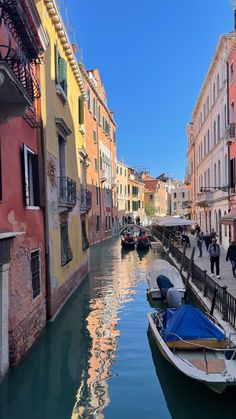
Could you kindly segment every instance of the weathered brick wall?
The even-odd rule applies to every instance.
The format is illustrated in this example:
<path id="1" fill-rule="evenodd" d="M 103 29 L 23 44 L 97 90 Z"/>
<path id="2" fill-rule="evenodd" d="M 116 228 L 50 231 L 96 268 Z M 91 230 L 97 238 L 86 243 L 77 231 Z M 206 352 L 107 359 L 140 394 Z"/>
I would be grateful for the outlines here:
<path id="1" fill-rule="evenodd" d="M 13 365 L 23 358 L 26 353 L 34 343 L 40 334 L 44 327 L 46 322 L 46 308 L 45 301 L 40 301 L 37 307 L 26 317 L 25 317 L 21 323 L 17 325 L 14 330 L 9 331 L 9 356 L 10 364 Z"/>

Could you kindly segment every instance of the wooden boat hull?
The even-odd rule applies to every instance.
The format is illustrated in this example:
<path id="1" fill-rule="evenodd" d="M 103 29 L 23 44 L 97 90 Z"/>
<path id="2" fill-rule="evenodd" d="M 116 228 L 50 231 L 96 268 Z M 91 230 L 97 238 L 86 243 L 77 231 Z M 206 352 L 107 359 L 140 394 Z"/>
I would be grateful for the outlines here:
<path id="1" fill-rule="evenodd" d="M 178 350 L 173 352 L 168 347 L 157 329 L 153 316 L 153 314 L 148 314 L 149 327 L 158 348 L 162 354 L 167 360 L 172 365 L 180 372 L 188 377 L 204 384 L 213 391 L 220 394 L 229 386 L 236 386 L 236 360 L 228 360 L 220 359 L 208 361 L 207 365 L 208 371 L 200 366 L 199 360 L 194 359 L 192 355 L 188 358 L 184 359 L 178 356 Z M 186 351 L 193 355 L 194 351 Z M 217 362 L 222 361 L 224 362 Z"/>
<path id="2" fill-rule="evenodd" d="M 124 240 L 122 240 L 121 243 L 122 247 L 128 249 L 133 249 L 135 248 L 135 244 L 134 240 L 133 242 L 128 242 Z"/>

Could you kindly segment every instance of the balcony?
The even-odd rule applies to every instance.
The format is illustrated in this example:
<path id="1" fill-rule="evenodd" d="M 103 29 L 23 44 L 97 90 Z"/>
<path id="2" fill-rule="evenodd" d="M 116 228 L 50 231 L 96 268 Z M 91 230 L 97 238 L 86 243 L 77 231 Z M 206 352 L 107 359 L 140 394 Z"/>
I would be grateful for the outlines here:
<path id="1" fill-rule="evenodd" d="M 198 193 L 196 199 L 196 204 L 201 207 L 208 207 L 211 202 L 212 202 L 213 198 L 213 192 L 209 191 L 205 191 L 205 192 Z"/>
<path id="2" fill-rule="evenodd" d="M 224 136 L 227 143 L 230 143 L 234 141 L 235 139 L 235 123 L 230 123 L 228 127 L 227 127 L 225 132 L 225 136 Z"/>
<path id="3" fill-rule="evenodd" d="M 40 98 L 40 90 L 39 83 L 35 75 L 35 71 L 36 61 L 39 61 L 39 56 L 45 46 L 40 39 L 44 39 L 44 35 L 41 29 L 39 29 L 39 23 L 35 6 L 32 4 L 32 11 L 27 4 L 16 0 L 8 0 L 4 2 L 0 2 L 0 84 L 1 91 L 0 100 L 0 123 L 4 123 L 13 117 L 23 115 L 27 107 L 32 106 L 34 99 Z M 24 16 L 27 12 L 28 19 Z M 39 37 L 40 30 L 42 32 Z"/>
<path id="4" fill-rule="evenodd" d="M 187 173 L 186 174 L 184 180 L 185 185 L 187 185 L 191 184 L 191 174 Z"/>
<path id="5" fill-rule="evenodd" d="M 62 207 L 73 208 L 76 204 L 76 182 L 68 177 L 59 177 L 59 206 Z"/>
<path id="6" fill-rule="evenodd" d="M 92 209 L 92 192 L 85 188 L 82 188 L 81 186 L 80 193 L 80 213 L 85 213 Z"/>

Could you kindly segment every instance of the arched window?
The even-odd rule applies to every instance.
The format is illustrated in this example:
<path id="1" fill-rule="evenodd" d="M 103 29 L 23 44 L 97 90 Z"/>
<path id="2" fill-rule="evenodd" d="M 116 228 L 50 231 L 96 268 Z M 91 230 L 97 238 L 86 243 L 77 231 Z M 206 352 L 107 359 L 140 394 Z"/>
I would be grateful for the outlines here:
<path id="1" fill-rule="evenodd" d="M 221 164 L 219 159 L 218 164 L 218 185 L 216 186 L 221 186 Z"/>
<path id="2" fill-rule="evenodd" d="M 219 142 L 221 137 L 220 126 L 220 116 L 218 113 L 217 122 L 217 141 Z"/>
<path id="3" fill-rule="evenodd" d="M 214 121 L 213 126 L 213 134 L 214 146 L 216 143 L 216 121 Z"/>

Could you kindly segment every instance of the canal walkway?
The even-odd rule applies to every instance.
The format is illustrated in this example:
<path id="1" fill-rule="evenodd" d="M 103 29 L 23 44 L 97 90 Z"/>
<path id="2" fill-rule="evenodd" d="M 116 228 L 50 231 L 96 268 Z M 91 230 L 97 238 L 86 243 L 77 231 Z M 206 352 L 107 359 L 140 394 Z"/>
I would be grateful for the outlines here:
<path id="1" fill-rule="evenodd" d="M 227 251 L 221 246 L 220 247 L 221 252 L 220 257 L 220 271 L 221 279 L 217 279 L 215 275 L 213 280 L 221 286 L 227 286 L 227 291 L 236 298 L 236 278 L 233 277 L 232 268 L 230 261 L 226 262 L 226 255 Z M 208 275 L 211 275 L 210 266 L 210 259 L 204 242 L 202 248 L 203 252 L 202 253 L 202 257 L 199 257 L 199 251 L 195 237 L 190 237 L 190 241 L 191 247 L 186 247 L 186 257 L 191 257 L 192 249 L 195 245 L 196 249 L 194 259 L 194 263 L 202 269 L 207 271 Z M 183 246 L 177 246 L 181 251 L 183 248 Z"/>

